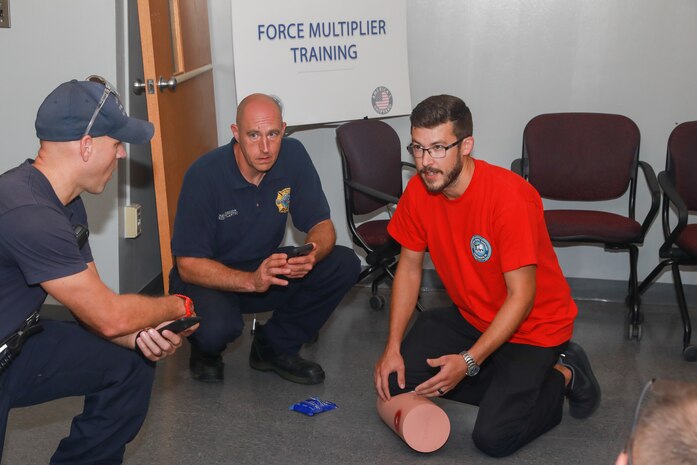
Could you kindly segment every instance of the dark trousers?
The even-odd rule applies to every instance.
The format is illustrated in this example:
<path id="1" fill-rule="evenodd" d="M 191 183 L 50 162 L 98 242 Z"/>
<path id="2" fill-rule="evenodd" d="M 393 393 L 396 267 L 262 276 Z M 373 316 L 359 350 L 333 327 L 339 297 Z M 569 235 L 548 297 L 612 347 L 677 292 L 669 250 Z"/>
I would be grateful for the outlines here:
<path id="1" fill-rule="evenodd" d="M 467 377 L 443 397 L 480 407 L 472 435 L 475 445 L 489 455 L 499 457 L 509 455 L 561 422 L 564 396 L 564 376 L 553 368 L 566 344 L 550 348 L 521 344 L 505 343 L 482 364 L 480 374 L 471 378 Z M 457 353 L 470 348 L 482 334 L 463 318 L 455 306 L 425 311 L 420 314 L 404 340 L 401 349 L 406 369 L 406 389 L 402 390 L 397 386 L 395 374 L 390 379 L 390 390 L 393 395 L 413 390 L 419 384 L 438 373 L 438 369 L 428 366 L 426 359 Z"/>
<path id="2" fill-rule="evenodd" d="M 51 460 L 50 464 L 121 464 L 126 444 L 136 436 L 146 416 L 154 377 L 154 364 L 146 361 L 133 351 L 104 340 L 73 322 L 42 320 L 44 330 L 28 339 L 18 357 L 0 377 L 0 458 L 4 441 L 9 409 L 30 406 L 69 396 L 85 396 L 84 411 L 73 419 L 69 436 L 62 440 Z M 23 447 L 31 448 L 33 444 L 29 440 Z"/>
<path id="3" fill-rule="evenodd" d="M 301 279 L 290 280 L 287 287 L 273 286 L 265 293 L 240 293 L 220 291 L 185 283 L 180 279 L 175 268 L 170 275 L 172 292 L 185 294 L 193 300 L 196 313 L 203 318 L 200 328 L 190 337 L 190 341 L 203 352 L 212 353 L 222 352 L 228 344 L 240 336 L 244 326 L 242 315 L 248 313 L 264 312 L 273 310 L 273 317 L 264 325 L 264 336 L 277 351 L 292 354 L 298 353 L 302 344 L 314 338 L 347 292 L 356 282 L 360 269 L 360 262 L 353 250 L 340 246 L 335 246 L 330 254 L 316 265 L 311 272 Z"/>

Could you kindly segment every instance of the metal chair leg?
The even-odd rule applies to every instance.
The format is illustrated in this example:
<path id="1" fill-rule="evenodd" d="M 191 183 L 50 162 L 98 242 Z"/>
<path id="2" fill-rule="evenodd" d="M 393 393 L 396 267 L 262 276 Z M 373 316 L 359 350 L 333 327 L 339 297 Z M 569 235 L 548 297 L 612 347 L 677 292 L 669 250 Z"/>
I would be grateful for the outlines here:
<path id="1" fill-rule="evenodd" d="M 654 282 L 656 278 L 663 270 L 666 266 L 671 264 L 673 260 L 664 260 L 659 263 L 639 285 L 637 291 L 637 295 L 641 296 Z"/>
<path id="2" fill-rule="evenodd" d="M 683 339 L 683 358 L 687 361 L 693 362 L 697 360 L 697 347 L 691 345 L 691 323 L 681 278 L 678 263 L 673 263 L 671 267 L 678 304 L 684 328 Z"/>
<path id="3" fill-rule="evenodd" d="M 641 340 L 643 332 L 642 326 L 643 320 L 643 316 L 640 311 L 640 301 L 638 289 L 637 278 L 638 246 L 630 245 L 629 249 L 630 261 L 630 274 L 628 286 L 628 294 L 627 301 L 629 309 L 628 328 L 628 339 L 632 339 Z"/>

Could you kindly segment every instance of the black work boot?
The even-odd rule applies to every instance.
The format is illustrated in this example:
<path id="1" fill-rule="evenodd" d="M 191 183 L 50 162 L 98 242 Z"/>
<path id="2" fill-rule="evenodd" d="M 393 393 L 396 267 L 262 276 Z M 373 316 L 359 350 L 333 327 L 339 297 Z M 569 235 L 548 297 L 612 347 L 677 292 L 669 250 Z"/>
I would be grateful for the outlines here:
<path id="1" fill-rule="evenodd" d="M 586 354 L 581 346 L 573 342 L 569 342 L 567 347 L 561 355 L 560 363 L 570 369 L 572 373 L 572 377 L 570 382 L 566 389 L 565 394 L 569 401 L 569 408 L 571 416 L 575 418 L 585 418 L 589 416 L 596 410 L 600 403 L 601 397 L 601 390 L 598 382 L 593 372 Z"/>
<path id="2" fill-rule="evenodd" d="M 254 369 L 262 371 L 274 371 L 283 378 L 289 381 L 301 384 L 311 385 L 323 382 L 325 378 L 325 374 L 321 366 L 314 362 L 304 359 L 296 354 L 287 354 L 276 351 L 268 342 L 264 336 L 263 326 L 258 325 L 251 348 L 249 360 L 250 366 Z"/>
<path id="3" fill-rule="evenodd" d="M 199 381 L 211 383 L 215 383 L 222 382 L 224 378 L 224 365 L 221 354 L 214 354 L 202 352 L 193 342 L 191 345 L 190 366 L 190 370 L 193 378 Z"/>

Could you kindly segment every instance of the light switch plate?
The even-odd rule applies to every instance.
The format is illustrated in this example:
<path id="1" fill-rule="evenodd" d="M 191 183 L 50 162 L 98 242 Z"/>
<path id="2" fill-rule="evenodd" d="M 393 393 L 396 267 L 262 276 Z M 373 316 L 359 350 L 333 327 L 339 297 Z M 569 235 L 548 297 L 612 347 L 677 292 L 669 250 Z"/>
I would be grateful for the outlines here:
<path id="1" fill-rule="evenodd" d="M 0 0 L 0 28 L 11 28 L 10 13 L 10 5 L 9 7 L 10 0 Z"/>

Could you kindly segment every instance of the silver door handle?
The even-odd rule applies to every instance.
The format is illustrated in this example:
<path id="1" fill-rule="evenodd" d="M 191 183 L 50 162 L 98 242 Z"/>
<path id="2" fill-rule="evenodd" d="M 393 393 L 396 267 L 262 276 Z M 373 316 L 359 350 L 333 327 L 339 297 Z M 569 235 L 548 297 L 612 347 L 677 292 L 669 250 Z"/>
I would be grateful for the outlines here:
<path id="1" fill-rule="evenodd" d="M 207 64 L 193 70 L 172 76 L 168 80 L 161 76 L 158 81 L 158 86 L 161 92 L 166 89 L 170 89 L 174 91 L 178 85 L 184 82 L 208 71 L 213 68 L 212 64 Z"/>
<path id="2" fill-rule="evenodd" d="M 134 94 L 136 95 L 140 95 L 144 93 L 145 91 L 146 85 L 143 81 L 142 79 L 136 79 L 132 84 L 132 89 Z"/>
<path id="3" fill-rule="evenodd" d="M 175 90 L 178 84 L 177 78 L 173 76 L 168 79 L 170 80 L 166 80 L 164 77 L 160 76 L 160 77 L 157 84 L 160 91 L 162 92 L 167 89 L 171 89 L 173 91 Z"/>

